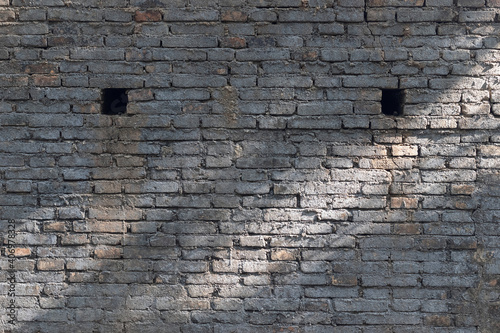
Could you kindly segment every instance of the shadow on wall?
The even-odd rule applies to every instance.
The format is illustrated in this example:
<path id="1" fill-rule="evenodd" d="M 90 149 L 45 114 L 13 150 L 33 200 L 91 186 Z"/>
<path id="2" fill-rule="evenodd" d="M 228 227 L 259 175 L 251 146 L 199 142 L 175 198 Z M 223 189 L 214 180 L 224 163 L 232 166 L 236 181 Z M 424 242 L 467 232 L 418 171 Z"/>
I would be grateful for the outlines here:
<path id="1" fill-rule="evenodd" d="M 100 107 L 93 99 L 82 105 L 72 105 L 73 114 L 48 115 L 43 124 L 61 135 L 64 142 L 47 143 L 31 153 L 28 166 L 24 161 L 6 175 L 6 179 L 27 179 L 7 181 L 7 191 L 14 186 L 25 186 L 23 191 L 11 191 L 3 197 L 12 204 L 3 206 L 0 213 L 4 230 L 8 230 L 9 219 L 16 228 L 16 258 L 14 264 L 16 297 L 3 297 L 3 305 L 14 299 L 18 308 L 16 326 L 10 326 L 8 317 L 3 315 L 1 328 L 6 332 L 123 332 L 179 332 L 180 326 L 188 323 L 190 310 L 209 310 L 209 301 L 188 294 L 181 280 L 191 273 L 206 272 L 209 264 L 205 258 L 225 250 L 210 251 L 186 250 L 184 255 L 195 261 L 183 261 L 176 240 L 176 234 L 182 234 L 180 242 L 188 244 L 195 236 L 211 238 L 216 236 L 199 236 L 217 233 L 217 222 L 223 212 L 215 210 L 215 217 L 206 216 L 211 212 L 199 208 L 210 208 L 210 200 L 199 193 L 210 193 L 195 184 L 179 186 L 184 173 L 197 173 L 202 163 L 200 117 L 195 113 L 206 110 L 204 104 L 184 106 L 194 114 L 184 114 L 179 95 L 175 101 L 153 101 L 152 91 L 148 89 L 129 90 L 130 103 L 145 102 L 141 107 L 131 106 L 128 114 L 114 116 L 100 115 Z M 36 100 L 19 104 L 18 108 L 61 108 L 67 101 L 54 101 L 47 104 Z M 18 147 L 30 143 L 12 144 L 12 153 L 25 152 Z M 60 129 L 60 117 L 68 117 L 67 127 Z M 2 267 L 4 275 L 9 268 L 6 260 Z"/>
<path id="2" fill-rule="evenodd" d="M 143 298 L 139 304 L 130 301 L 136 296 L 150 295 L 152 303 L 155 296 L 165 295 L 182 296 L 181 287 L 159 285 L 149 287 L 140 283 L 154 283 L 152 269 L 143 259 L 140 248 L 152 245 L 145 233 L 155 234 L 161 224 L 153 219 L 143 220 L 143 209 L 154 205 L 154 192 L 163 192 L 164 188 L 149 188 L 145 185 L 147 156 L 160 154 L 160 145 L 133 142 L 134 127 L 155 126 L 159 127 L 163 125 L 157 118 L 154 124 L 148 123 L 148 114 L 122 118 L 100 115 L 100 106 L 92 101 L 99 98 L 97 89 L 82 89 L 93 97 L 87 104 L 72 104 L 72 113 L 60 114 L 28 114 L 33 118 L 30 123 L 40 120 L 42 129 L 33 129 L 35 135 L 45 136 L 45 140 L 57 139 L 36 146 L 29 142 L 3 142 L 3 151 L 11 151 L 20 162 L 6 172 L 6 193 L 2 193 L 2 229 L 6 231 L 10 225 L 15 226 L 16 257 L 11 268 L 6 260 L 2 264 L 3 276 L 14 270 L 16 278 L 14 285 L 15 297 L 2 297 L 2 306 L 13 300 L 18 308 L 16 326 L 9 325 L 7 316 L 2 313 L 2 332 L 125 332 L 124 324 L 153 318 L 147 310 L 150 306 Z M 17 110 L 43 109 L 70 110 L 68 97 L 46 103 L 41 100 L 18 103 Z M 175 249 L 156 247 L 157 257 L 174 258 Z M 174 182 L 160 182 L 158 186 L 179 186 Z M 9 236 L 4 232 L 4 245 Z"/>

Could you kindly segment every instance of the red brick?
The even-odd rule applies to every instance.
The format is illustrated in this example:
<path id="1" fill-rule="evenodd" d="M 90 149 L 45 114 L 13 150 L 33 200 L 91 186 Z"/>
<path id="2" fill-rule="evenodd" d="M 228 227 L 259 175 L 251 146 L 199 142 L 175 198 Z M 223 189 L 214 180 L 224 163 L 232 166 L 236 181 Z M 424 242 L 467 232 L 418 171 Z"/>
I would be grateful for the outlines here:
<path id="1" fill-rule="evenodd" d="M 418 208 L 418 198 L 417 198 L 416 198 L 396 197 L 398 198 L 391 198 L 391 208 L 399 209 L 403 208 L 408 209 L 413 209 Z"/>
<path id="2" fill-rule="evenodd" d="M 65 230 L 65 223 L 63 222 L 48 222 L 44 224 L 44 226 L 43 230 L 45 231 L 49 231 L 64 232 Z"/>
<path id="3" fill-rule="evenodd" d="M 64 270 L 64 260 L 62 259 L 39 259 L 37 263 L 37 269 L 43 271 L 49 271 Z"/>
<path id="4" fill-rule="evenodd" d="M 162 15 L 160 11 L 156 10 L 147 10 L 145 11 L 137 11 L 135 12 L 135 16 L 134 18 L 136 22 L 155 22 L 162 21 Z"/>
<path id="5" fill-rule="evenodd" d="M 124 224 L 121 222 L 104 222 L 98 221 L 92 220 L 94 221 L 89 221 L 81 222 L 77 221 L 73 222 L 73 227 L 75 232 L 94 232 L 115 233 L 122 233 L 124 230 Z"/>
<path id="6" fill-rule="evenodd" d="M 89 240 L 87 234 L 72 234 L 68 235 L 63 235 L 61 238 L 61 244 L 64 245 L 78 245 L 85 244 L 89 243 Z"/>
<path id="7" fill-rule="evenodd" d="M 313 61 L 317 60 L 319 55 L 318 51 L 314 51 L 310 50 L 312 51 L 304 51 L 296 54 L 296 56 L 295 56 L 297 60 L 308 61 Z"/>
<path id="8" fill-rule="evenodd" d="M 69 277 L 69 282 L 77 283 L 88 282 L 93 282 L 97 281 L 97 274 L 93 272 L 70 272 Z"/>
<path id="9" fill-rule="evenodd" d="M 209 113 L 210 111 L 210 106 L 206 104 L 200 104 L 196 103 L 198 104 L 186 104 L 183 108 L 183 112 L 186 113 L 194 114 L 199 113 Z"/>
<path id="10" fill-rule="evenodd" d="M 271 258 L 272 260 L 287 261 L 291 261 L 296 260 L 299 256 L 300 254 L 298 250 L 294 250 L 290 249 L 288 250 L 282 249 L 284 250 L 276 250 L 271 253 Z"/>
<path id="11" fill-rule="evenodd" d="M 121 256 L 121 250 L 120 248 L 112 247 L 102 247 L 104 248 L 99 248 L 95 249 L 95 257 L 98 258 L 120 258 Z"/>
<path id="12" fill-rule="evenodd" d="M 475 185 L 452 185 L 451 192 L 454 195 L 470 195 L 474 192 L 475 188 Z"/>
<path id="13" fill-rule="evenodd" d="M 426 239 L 422 239 L 420 243 L 421 243 L 421 248 L 425 250 L 432 249 L 442 249 L 446 247 L 446 242 L 444 239 L 428 238 Z"/>
<path id="14" fill-rule="evenodd" d="M 49 46 L 65 46 L 72 45 L 76 42 L 75 41 L 73 37 L 63 37 L 57 36 L 59 37 L 53 37 L 49 38 L 48 42 Z"/>
<path id="15" fill-rule="evenodd" d="M 28 248 L 15 248 L 14 256 L 15 255 L 17 257 L 26 257 L 31 255 L 31 250 Z"/>
<path id="16" fill-rule="evenodd" d="M 221 47 L 230 48 L 236 48 L 234 49 L 245 48 L 246 46 L 246 41 L 244 38 L 238 37 L 226 37 L 228 38 L 223 38 L 221 41 Z"/>
<path id="17" fill-rule="evenodd" d="M 458 238 L 454 239 L 450 239 L 448 242 L 448 247 L 452 249 L 477 249 L 477 241 L 471 238 L 459 239 L 461 238 Z"/>
<path id="18" fill-rule="evenodd" d="M 394 225 L 394 233 L 397 234 L 407 234 L 405 235 L 411 234 L 415 235 L 416 234 L 420 234 L 421 232 L 421 226 L 418 224 L 413 224 L 407 223 L 409 224 L 398 224 Z"/>
<path id="19" fill-rule="evenodd" d="M 223 22 L 243 22 L 247 21 L 248 16 L 247 14 L 240 11 L 236 11 L 230 10 L 232 11 L 227 11 L 222 14 L 222 18 L 221 18 Z"/>
<path id="20" fill-rule="evenodd" d="M 331 277 L 332 285 L 341 286 L 356 286 L 357 284 L 357 277 L 354 275 L 335 275 Z"/>
<path id="21" fill-rule="evenodd" d="M 73 106 L 73 113 L 93 114 L 99 114 L 101 108 L 99 104 L 77 104 Z"/>
<path id="22" fill-rule="evenodd" d="M 59 76 L 55 75 L 48 76 L 46 75 L 37 75 L 33 77 L 33 82 L 35 86 L 41 86 L 50 87 L 59 86 L 61 85 L 61 81 Z"/>
<path id="23" fill-rule="evenodd" d="M 154 98 L 153 93 L 151 89 L 142 89 L 138 90 L 131 90 L 128 94 L 128 100 L 131 101 L 140 101 L 153 100 Z"/>
<path id="24" fill-rule="evenodd" d="M 31 64 L 26 66 L 24 70 L 26 72 L 24 73 L 33 74 L 54 74 L 59 71 L 57 65 L 49 63 L 34 63 L 36 64 Z"/>

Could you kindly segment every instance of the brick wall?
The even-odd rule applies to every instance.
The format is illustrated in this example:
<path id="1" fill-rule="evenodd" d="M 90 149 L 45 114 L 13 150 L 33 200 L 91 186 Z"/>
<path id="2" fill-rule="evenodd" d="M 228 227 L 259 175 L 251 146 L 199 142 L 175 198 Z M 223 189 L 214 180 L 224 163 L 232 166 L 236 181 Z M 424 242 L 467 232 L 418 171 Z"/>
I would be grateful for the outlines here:
<path id="1" fill-rule="evenodd" d="M 500 95 L 499 0 L 201 0 L 0 0 L 0 225 L 3 241 L 0 276 L 1 332 L 250 333 L 285 332 L 314 333 L 492 333 L 500 331 Z M 104 88 L 126 88 L 127 110 L 125 114 L 102 114 Z"/>

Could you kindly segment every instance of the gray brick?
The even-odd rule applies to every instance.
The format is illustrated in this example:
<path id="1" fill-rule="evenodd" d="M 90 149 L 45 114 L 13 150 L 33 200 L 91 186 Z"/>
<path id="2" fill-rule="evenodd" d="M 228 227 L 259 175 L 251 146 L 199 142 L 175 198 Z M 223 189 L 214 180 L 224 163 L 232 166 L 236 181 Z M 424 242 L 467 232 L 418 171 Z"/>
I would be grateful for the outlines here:
<path id="1" fill-rule="evenodd" d="M 174 100 L 208 100 L 210 97 L 210 92 L 206 90 L 198 89 L 168 89 L 164 90 L 158 90 L 154 92 L 156 100 L 167 100 L 165 101 Z"/>
<path id="2" fill-rule="evenodd" d="M 207 55 L 205 51 L 200 50 L 178 49 L 153 49 L 153 60 L 168 61 L 173 61 L 177 60 L 182 61 L 187 60 L 198 61 L 202 61 L 207 59 Z"/>
<path id="3" fill-rule="evenodd" d="M 442 182 L 465 181 L 474 181 L 476 178 L 476 172 L 471 170 L 461 170 L 459 171 L 448 170 L 444 171 L 422 171 L 422 180 L 425 182 Z"/>
<path id="4" fill-rule="evenodd" d="M 297 117 L 289 120 L 288 125 L 289 128 L 304 129 L 341 129 L 341 119 L 334 119 L 326 117 Z"/>
<path id="5" fill-rule="evenodd" d="M 279 50 L 264 48 L 266 49 L 255 49 L 241 50 L 236 52 L 236 60 L 241 61 L 256 61 L 277 60 L 286 60 L 290 58 L 290 52 L 287 50 Z"/>
<path id="6" fill-rule="evenodd" d="M 347 51 L 345 51 L 334 49 L 322 49 L 320 55 L 321 60 L 326 61 L 330 61 L 334 62 L 345 61 L 347 60 L 349 55 Z"/>
<path id="7" fill-rule="evenodd" d="M 298 0 L 249 0 L 248 3 L 250 6 L 261 7 L 299 7 L 302 3 Z"/>
<path id="8" fill-rule="evenodd" d="M 17 35 L 43 35 L 48 33 L 48 25 L 45 23 L 31 23 L 27 24 L 21 23 L 6 25 L 0 27 L 0 32 L 4 35 L 10 35 L 8 34 Z"/>
<path id="9" fill-rule="evenodd" d="M 334 10 L 327 9 L 325 10 L 315 12 L 301 11 L 285 10 L 287 11 L 278 11 L 278 17 L 280 22 L 330 22 L 335 15 Z"/>
<path id="10" fill-rule="evenodd" d="M 430 10 L 418 9 L 410 8 L 412 9 L 399 9 L 397 12 L 397 22 L 420 22 L 424 21 L 433 22 L 439 21 L 440 22 L 451 22 L 455 15 L 451 9 L 434 9 Z"/>
<path id="11" fill-rule="evenodd" d="M 208 22 L 213 21 L 217 21 L 219 18 L 219 12 L 216 10 L 208 10 L 210 9 L 202 10 L 196 10 L 174 9 L 168 9 L 163 11 L 163 20 L 169 22 L 195 22 L 206 21 Z"/>
<path id="12" fill-rule="evenodd" d="M 103 12 L 101 10 L 93 9 L 80 10 L 76 9 L 66 8 L 52 8 L 48 10 L 48 21 L 65 21 L 70 20 L 88 22 L 92 22 L 101 21 L 103 16 Z"/>
<path id="13" fill-rule="evenodd" d="M 333 303 L 335 304 L 335 309 L 338 311 L 356 312 L 360 311 L 367 312 L 375 312 L 386 311 L 389 305 L 388 302 L 367 300 L 361 301 L 351 300 L 347 301 L 341 300 L 337 300 Z"/>
<path id="14" fill-rule="evenodd" d="M 109 50 L 97 49 L 75 49 L 70 51 L 70 58 L 78 60 L 89 60 L 93 59 L 100 60 L 124 60 L 124 52 L 121 50 L 107 49 Z"/>
<path id="15" fill-rule="evenodd" d="M 188 75 L 182 76 L 178 75 L 173 77 L 172 85 L 175 87 L 183 87 L 187 88 L 194 87 L 222 87 L 227 85 L 227 80 L 223 77 L 209 77 Z"/>
<path id="16" fill-rule="evenodd" d="M 344 87 L 370 88 L 393 89 L 398 88 L 398 82 L 397 78 L 391 77 L 373 77 L 360 75 L 355 77 L 350 76 L 343 78 L 343 83 Z"/>
<path id="17" fill-rule="evenodd" d="M 307 88 L 311 87 L 313 82 L 311 78 L 307 77 L 268 77 L 264 78 L 258 78 L 258 85 L 264 87 L 298 87 Z"/>
<path id="18" fill-rule="evenodd" d="M 175 48 L 179 47 L 194 48 L 204 48 L 217 47 L 218 41 L 217 43 L 217 38 L 213 37 L 179 37 L 174 36 L 162 38 L 162 47 Z"/>

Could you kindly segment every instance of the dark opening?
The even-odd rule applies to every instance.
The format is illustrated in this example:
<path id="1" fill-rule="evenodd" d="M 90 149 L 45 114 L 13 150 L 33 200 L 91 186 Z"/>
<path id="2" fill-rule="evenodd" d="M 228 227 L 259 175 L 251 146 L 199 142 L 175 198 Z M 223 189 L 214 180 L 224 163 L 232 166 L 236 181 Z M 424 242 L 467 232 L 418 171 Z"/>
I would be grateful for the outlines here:
<path id="1" fill-rule="evenodd" d="M 382 113 L 386 115 L 397 116 L 402 115 L 405 101 L 405 91 L 401 89 L 382 89 L 382 98 L 381 102 L 382 108 Z"/>
<path id="2" fill-rule="evenodd" d="M 102 89 L 102 106 L 101 110 L 102 114 L 113 115 L 117 115 L 126 113 L 127 106 L 128 100 L 126 89 L 120 88 L 111 88 L 107 89 Z"/>

